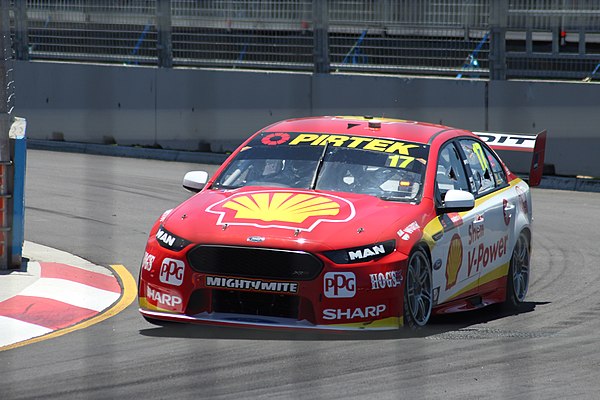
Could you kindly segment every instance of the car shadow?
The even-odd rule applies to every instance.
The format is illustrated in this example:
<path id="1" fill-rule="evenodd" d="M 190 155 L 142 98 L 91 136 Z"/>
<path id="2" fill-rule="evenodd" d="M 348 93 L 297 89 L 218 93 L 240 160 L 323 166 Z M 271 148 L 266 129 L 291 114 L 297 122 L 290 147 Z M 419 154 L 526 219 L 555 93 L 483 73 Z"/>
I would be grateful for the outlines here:
<path id="1" fill-rule="evenodd" d="M 288 330 L 261 328 L 246 328 L 167 322 L 162 325 L 140 330 L 141 335 L 150 337 L 204 339 L 259 340 L 326 341 L 375 340 L 407 339 L 418 337 L 428 337 L 462 330 L 474 325 L 483 324 L 510 316 L 533 312 L 538 305 L 550 304 L 548 302 L 524 302 L 517 310 L 507 311 L 499 305 L 491 305 L 477 310 L 432 317 L 428 325 L 424 328 L 413 331 L 408 329 L 385 331 L 312 331 L 300 329 L 296 330 Z"/>
<path id="2" fill-rule="evenodd" d="M 518 315 L 535 311 L 536 306 L 550 304 L 550 302 L 523 302 L 519 307 L 513 310 L 508 310 L 501 304 L 495 304 L 475 310 L 471 311 L 442 315 L 433 316 L 426 328 L 419 332 L 419 336 L 428 336 L 441 334 L 449 332 L 457 331 L 468 328 L 475 325 L 484 324 L 511 316 Z"/>

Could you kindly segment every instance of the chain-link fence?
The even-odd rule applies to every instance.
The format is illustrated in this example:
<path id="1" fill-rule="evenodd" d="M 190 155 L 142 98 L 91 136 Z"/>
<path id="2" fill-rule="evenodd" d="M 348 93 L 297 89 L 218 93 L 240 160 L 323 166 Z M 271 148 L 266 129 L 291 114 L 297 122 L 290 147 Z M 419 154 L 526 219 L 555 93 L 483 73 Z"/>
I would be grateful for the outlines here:
<path id="1" fill-rule="evenodd" d="M 312 0 L 280 0 L 276 1 L 246 0 L 241 1 L 225 0 L 202 1 L 174 0 L 171 4 L 172 26 L 173 60 L 174 65 L 209 66 L 232 68 L 258 68 L 295 69 L 300 70 L 313 68 L 313 33 L 311 29 L 312 13 Z"/>
<path id="2" fill-rule="evenodd" d="M 510 0 L 508 10 L 508 27 L 506 37 L 506 63 L 511 75 L 522 77 L 590 78 L 600 62 L 600 2 L 596 0 Z"/>
<path id="3" fill-rule="evenodd" d="M 305 71 L 343 71 L 462 76 L 498 79 L 529 77 L 572 79 L 590 78 L 600 62 L 600 0 L 300 0 L 13 0 L 13 24 L 17 59 L 78 61 L 155 65 L 163 67 L 179 66 L 274 69 Z"/>
<path id="4" fill-rule="evenodd" d="M 329 41 L 332 66 L 337 70 L 350 70 L 357 71 L 366 70 L 396 73 L 457 74 L 468 71 L 474 74 L 487 74 L 487 63 L 489 48 L 487 41 L 489 10 L 487 1 L 441 1 L 435 2 L 422 0 L 380 1 L 363 2 L 347 0 L 332 2 L 329 11 L 330 24 L 329 29 Z"/>
<path id="5" fill-rule="evenodd" d="M 119 1 L 109 0 L 14 0 L 16 32 L 17 52 L 25 58 L 43 60 L 80 61 L 157 65 L 158 56 L 157 52 L 156 1 L 136 0 Z"/>

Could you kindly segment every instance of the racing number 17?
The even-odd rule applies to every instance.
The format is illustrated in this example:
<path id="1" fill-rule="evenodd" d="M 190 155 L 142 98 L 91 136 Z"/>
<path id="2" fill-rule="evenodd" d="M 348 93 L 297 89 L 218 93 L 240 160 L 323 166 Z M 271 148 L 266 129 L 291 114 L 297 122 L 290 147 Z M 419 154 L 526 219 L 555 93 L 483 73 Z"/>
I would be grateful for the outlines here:
<path id="1" fill-rule="evenodd" d="M 389 155 L 386 164 L 386 166 L 394 168 L 398 168 L 398 167 L 403 169 L 407 167 L 415 158 L 411 156 L 401 155 Z M 399 161 L 402 160 L 401 162 Z"/>

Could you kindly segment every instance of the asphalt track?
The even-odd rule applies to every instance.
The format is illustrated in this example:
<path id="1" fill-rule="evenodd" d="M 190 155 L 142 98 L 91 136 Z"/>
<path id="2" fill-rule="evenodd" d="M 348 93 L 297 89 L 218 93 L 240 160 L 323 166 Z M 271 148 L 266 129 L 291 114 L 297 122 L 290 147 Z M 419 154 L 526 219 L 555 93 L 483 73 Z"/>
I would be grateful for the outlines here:
<path id="1" fill-rule="evenodd" d="M 365 398 L 392 399 L 597 399 L 600 392 L 600 251 L 598 246 L 600 218 L 600 193 L 533 189 L 535 225 L 530 295 L 522 313 L 504 316 L 495 308 L 439 319 L 421 336 L 406 337 L 397 333 L 332 335 L 297 332 L 274 332 L 179 325 L 167 328 L 153 327 L 140 317 L 135 303 L 118 314 L 99 323 L 58 337 L 0 352 L 0 399 L 178 399 L 195 398 L 241 399 L 254 398 L 298 399 Z M 194 164 L 39 151 L 28 152 L 26 192 L 26 240 L 64 250 L 100 265 L 122 264 L 137 278 L 148 232 L 155 218 L 188 196 L 180 184 L 184 172 L 201 167 Z"/>

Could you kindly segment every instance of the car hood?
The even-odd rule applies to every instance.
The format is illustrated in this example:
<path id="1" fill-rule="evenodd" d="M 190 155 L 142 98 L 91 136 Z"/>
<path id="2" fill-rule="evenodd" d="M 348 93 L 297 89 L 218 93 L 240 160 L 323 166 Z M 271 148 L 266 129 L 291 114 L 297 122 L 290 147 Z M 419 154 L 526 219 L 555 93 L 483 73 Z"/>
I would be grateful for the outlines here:
<path id="1" fill-rule="evenodd" d="M 422 224 L 424 215 L 419 205 L 381 200 L 373 196 L 359 194 L 293 189 L 267 189 L 256 187 L 245 187 L 234 190 L 206 190 L 195 195 L 169 213 L 161 225 L 170 233 L 194 243 L 231 245 L 318 251 L 353 247 L 398 238 L 398 231 L 408 226 L 417 227 Z"/>

